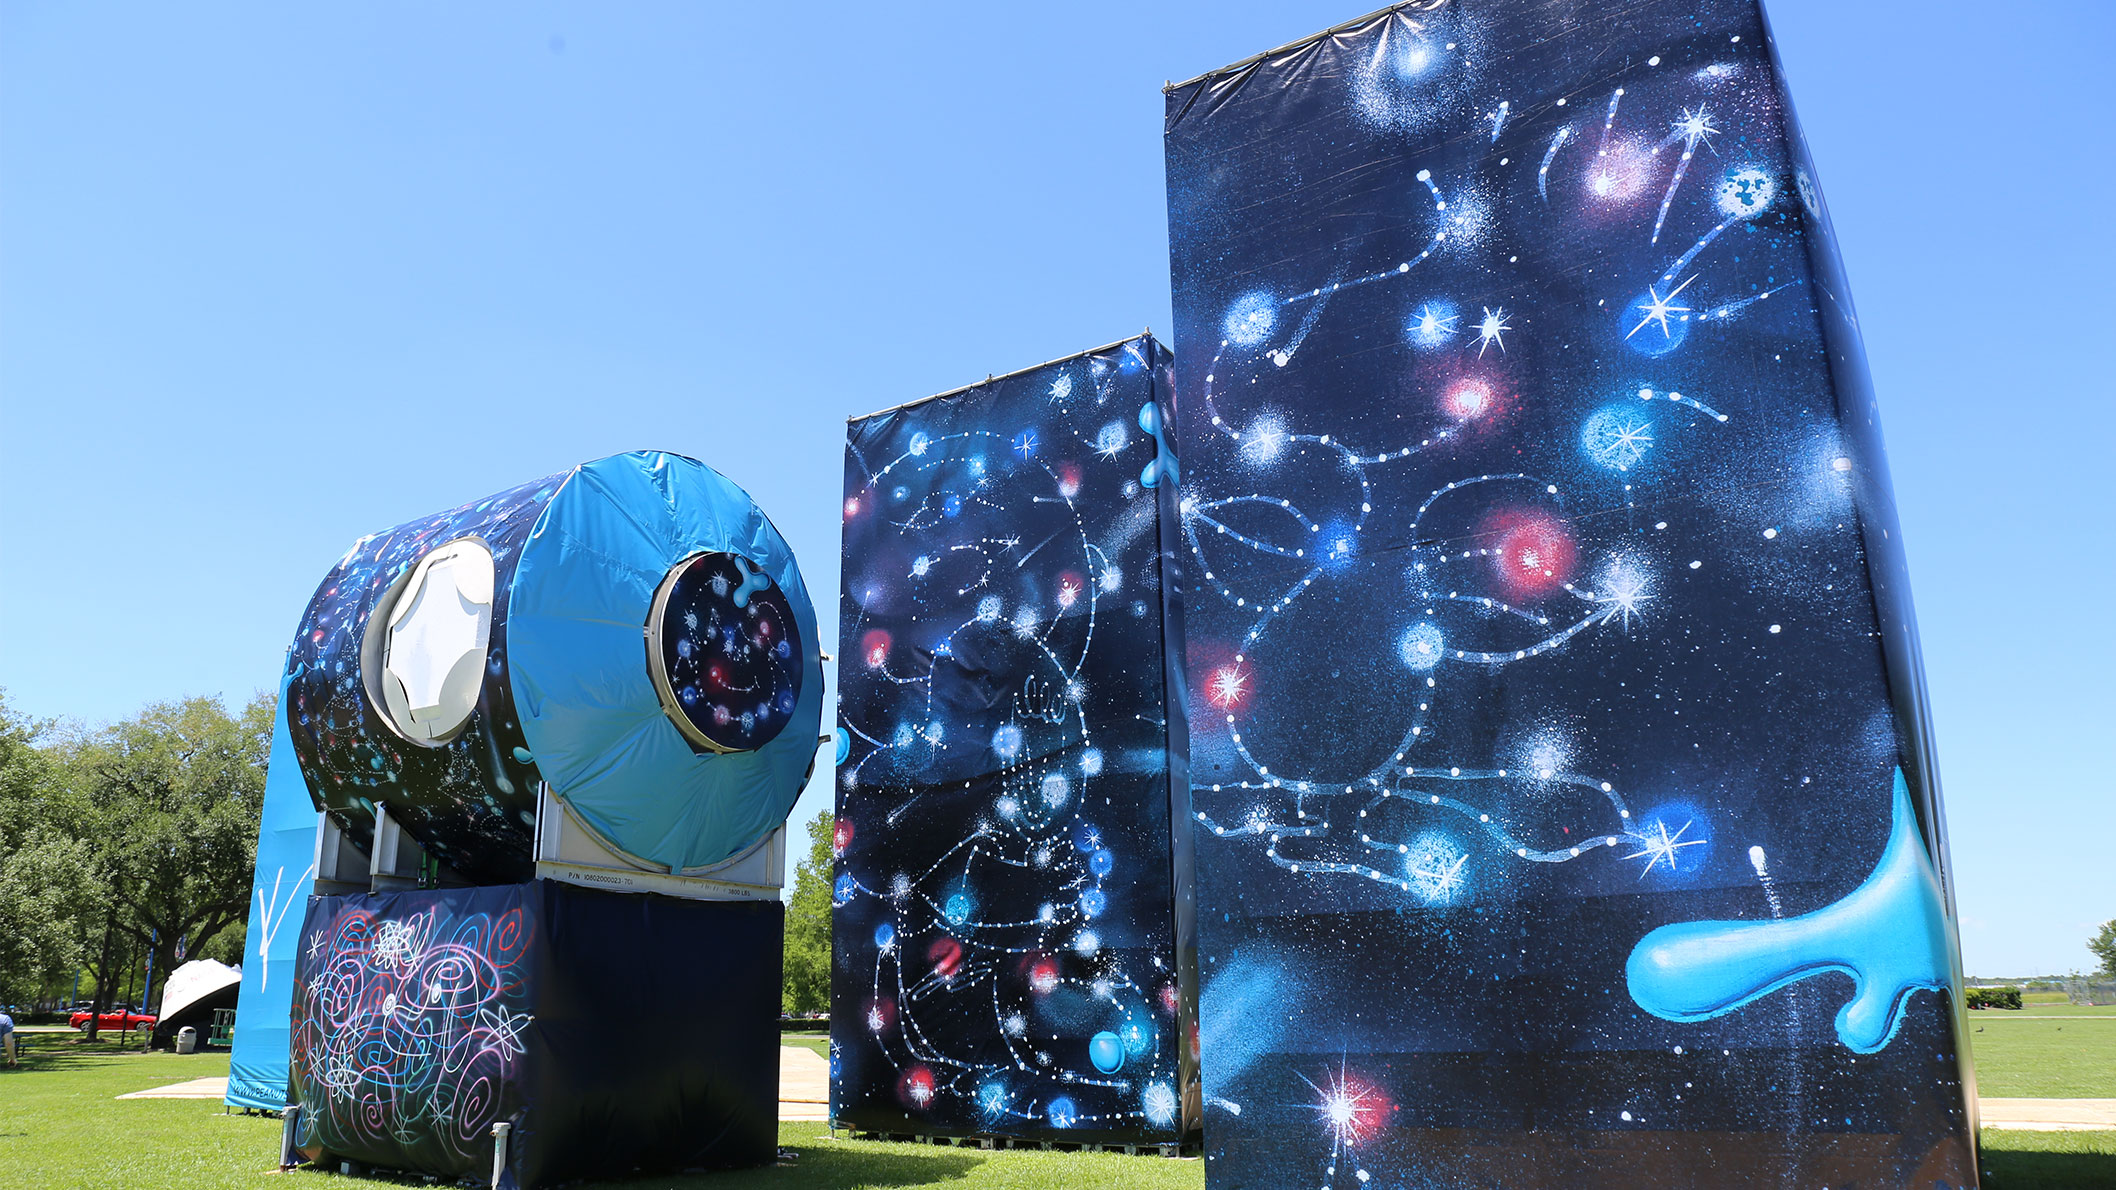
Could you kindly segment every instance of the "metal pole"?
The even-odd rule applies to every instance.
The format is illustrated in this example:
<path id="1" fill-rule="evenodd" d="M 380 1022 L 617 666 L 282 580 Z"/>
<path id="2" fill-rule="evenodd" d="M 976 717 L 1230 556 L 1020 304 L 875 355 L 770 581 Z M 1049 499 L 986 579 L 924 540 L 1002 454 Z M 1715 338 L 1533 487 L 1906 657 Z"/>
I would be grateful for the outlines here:
<path id="1" fill-rule="evenodd" d="M 496 1122 L 492 1127 L 492 1136 L 494 1140 L 494 1147 L 490 1186 L 492 1190 L 499 1190 L 506 1167 L 507 1148 L 511 1125 L 508 1121 Z"/>

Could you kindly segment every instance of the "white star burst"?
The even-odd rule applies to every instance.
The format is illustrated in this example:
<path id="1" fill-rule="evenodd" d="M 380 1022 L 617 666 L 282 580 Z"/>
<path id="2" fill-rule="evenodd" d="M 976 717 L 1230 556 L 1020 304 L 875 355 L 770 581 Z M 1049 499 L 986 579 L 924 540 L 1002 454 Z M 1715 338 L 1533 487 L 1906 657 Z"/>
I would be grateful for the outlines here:
<path id="1" fill-rule="evenodd" d="M 1649 286 L 1648 301 L 1634 305 L 1633 310 L 1645 311 L 1645 317 L 1625 336 L 1627 340 L 1650 324 L 1659 322 L 1665 338 L 1674 338 L 1668 322 L 1670 314 L 1686 314 L 1692 311 L 1690 307 L 1672 305 L 1674 299 L 1698 277 L 1694 273 L 1691 278 L 1681 283 L 1665 297 L 1658 294 L 1657 286 Z"/>
<path id="2" fill-rule="evenodd" d="M 1414 326 L 1419 336 L 1427 342 L 1436 342 L 1454 334 L 1459 316 L 1429 303 L 1419 311 Z"/>
<path id="3" fill-rule="evenodd" d="M 1431 902 L 1450 902 L 1460 890 L 1463 882 L 1462 872 L 1469 856 L 1465 853 L 1453 858 L 1452 862 L 1436 862 L 1426 865 L 1413 865 L 1408 868 L 1408 874 L 1417 880 Z"/>
<path id="4" fill-rule="evenodd" d="M 1506 318 L 1507 313 L 1502 307 L 1496 310 L 1486 306 L 1483 310 L 1483 316 L 1478 326 L 1479 358 L 1483 356 L 1486 348 L 1495 345 L 1504 353 L 1503 333 L 1512 329 Z"/>
<path id="5" fill-rule="evenodd" d="M 1646 862 L 1640 876 L 1641 881 L 1657 864 L 1665 863 L 1672 872 L 1676 870 L 1676 858 L 1680 848 L 1704 845 L 1704 839 L 1684 840 L 1683 836 L 1694 823 L 1686 822 L 1671 835 L 1664 821 L 1656 820 L 1650 829 L 1653 833 L 1634 833 L 1629 835 L 1630 839 L 1640 846 L 1640 850 L 1624 857 L 1628 859 L 1644 858 Z"/>
<path id="6" fill-rule="evenodd" d="M 1349 1148 L 1367 1139 L 1379 1121 L 1379 1116 L 1388 1109 L 1379 1092 L 1350 1077 L 1342 1066 L 1335 1078 L 1326 1078 L 1327 1085 L 1318 1085 L 1305 1075 L 1297 1075 L 1319 1096 L 1313 1106 L 1319 1122 L 1328 1128 L 1338 1146 Z"/>
<path id="7" fill-rule="evenodd" d="M 1627 632 L 1634 617 L 1643 618 L 1642 606 L 1651 600 L 1650 581 L 1645 574 L 1629 565 L 1620 562 L 1613 564 L 1603 574 L 1595 600 L 1606 608 L 1603 617 L 1604 622 L 1620 617 L 1624 628 Z"/>
<path id="8" fill-rule="evenodd" d="M 1721 131 L 1712 124 L 1710 112 L 1702 105 L 1694 112 L 1686 108 L 1681 113 L 1680 118 L 1671 124 L 1671 128 L 1683 137 L 1686 151 L 1693 151 L 1699 143 L 1709 143 L 1709 137 Z"/>

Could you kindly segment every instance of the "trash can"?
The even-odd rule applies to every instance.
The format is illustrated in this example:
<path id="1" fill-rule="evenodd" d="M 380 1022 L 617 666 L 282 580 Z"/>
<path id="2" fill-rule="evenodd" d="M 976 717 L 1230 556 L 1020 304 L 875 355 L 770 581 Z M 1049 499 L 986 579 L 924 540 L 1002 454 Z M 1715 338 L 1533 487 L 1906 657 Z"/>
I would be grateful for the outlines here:
<path id="1" fill-rule="evenodd" d="M 197 1051 L 199 1037 L 198 1030 L 191 1026 L 185 1026 L 179 1030 L 176 1040 L 176 1054 L 192 1054 Z"/>

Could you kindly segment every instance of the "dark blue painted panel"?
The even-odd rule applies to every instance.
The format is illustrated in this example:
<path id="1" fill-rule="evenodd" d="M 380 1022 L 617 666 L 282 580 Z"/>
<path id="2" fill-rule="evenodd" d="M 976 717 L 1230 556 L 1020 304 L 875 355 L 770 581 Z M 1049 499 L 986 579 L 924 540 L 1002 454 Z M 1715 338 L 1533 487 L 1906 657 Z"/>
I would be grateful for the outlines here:
<path id="1" fill-rule="evenodd" d="M 1900 547 L 1870 389 L 1825 213 L 1754 0 L 1623 4 L 1440 0 L 1401 7 L 1261 61 L 1171 89 L 1167 122 L 1184 528 L 1208 1157 L 1213 1185 L 1955 1185 L 1975 1179 L 1937 789 Z"/>
<path id="2" fill-rule="evenodd" d="M 1143 337 L 851 424 L 847 452 L 833 991 L 833 1116 L 854 1127 L 886 1132 L 1007 1134 L 1076 1141 L 1165 1142 L 1181 1138 L 1197 1107 L 1176 874 L 1183 727 L 1167 711 L 1177 630 L 1170 572 L 1176 465 L 1166 434 L 1167 354 Z"/>

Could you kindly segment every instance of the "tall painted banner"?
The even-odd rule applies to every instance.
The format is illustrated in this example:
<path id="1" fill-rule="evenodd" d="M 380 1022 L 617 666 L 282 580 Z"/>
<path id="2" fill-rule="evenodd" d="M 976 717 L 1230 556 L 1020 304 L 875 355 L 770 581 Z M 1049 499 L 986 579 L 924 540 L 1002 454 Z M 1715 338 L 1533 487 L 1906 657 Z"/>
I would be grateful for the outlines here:
<path id="1" fill-rule="evenodd" d="M 1862 348 L 1825 212 L 1756 0 L 1656 0 L 1618 5 L 1552 0 L 1423 0 L 1169 89 L 1166 118 L 1189 603 L 1186 609 L 1208 1168 L 1212 1186 L 1973 1186 L 1973 1128 L 1938 785 L 1901 544 Z"/>
<path id="2" fill-rule="evenodd" d="M 833 964 L 832 1116 L 840 1125 L 874 1132 L 1006 1136 L 1111 1143 L 1180 1143 L 1197 1119 L 1188 904 L 1179 621 L 1174 569 L 1176 460 L 1167 433 L 1168 354 L 1145 336 L 852 422 L 846 456 Z"/>
<path id="3" fill-rule="evenodd" d="M 267 780 L 258 840 L 235 1027 L 231 1041 L 231 1067 L 225 1101 L 232 1106 L 277 1112 L 289 1103 L 289 1019 L 298 937 L 308 897 L 314 887 L 317 816 L 298 766 L 286 720 L 287 703 L 282 682 L 268 759 Z"/>

